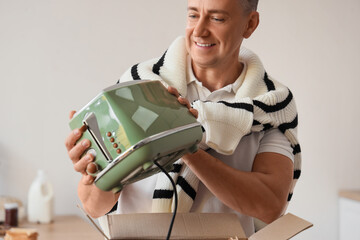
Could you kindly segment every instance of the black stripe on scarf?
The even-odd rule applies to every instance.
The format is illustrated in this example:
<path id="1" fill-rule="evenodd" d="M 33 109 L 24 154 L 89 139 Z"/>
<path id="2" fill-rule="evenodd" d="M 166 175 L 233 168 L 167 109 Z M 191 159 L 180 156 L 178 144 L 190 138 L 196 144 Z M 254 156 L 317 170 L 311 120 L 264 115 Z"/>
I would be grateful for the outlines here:
<path id="1" fill-rule="evenodd" d="M 287 201 L 290 201 L 293 195 L 293 193 L 289 193 Z"/>
<path id="2" fill-rule="evenodd" d="M 267 71 L 266 73 L 265 71 L 264 80 L 264 81 L 267 87 L 268 91 L 270 91 L 275 90 L 275 86 L 273 82 L 274 81 L 271 81 L 268 77 Z"/>
<path id="3" fill-rule="evenodd" d="M 300 145 L 298 144 L 296 144 L 293 148 L 293 153 L 294 155 L 300 153 L 301 151 Z"/>
<path id="4" fill-rule="evenodd" d="M 269 105 L 266 104 L 260 101 L 256 100 L 253 101 L 253 104 L 263 110 L 264 112 L 269 113 L 278 111 L 284 109 L 290 103 L 293 98 L 293 96 L 290 90 L 289 89 L 289 93 L 285 100 L 274 105 L 273 106 Z"/>
<path id="5" fill-rule="evenodd" d="M 262 124 L 258 121 L 254 119 L 253 122 L 254 123 L 251 125 L 255 126 L 260 125 Z"/>
<path id="6" fill-rule="evenodd" d="M 273 127 L 271 124 L 264 124 L 263 127 L 264 127 L 263 130 L 264 131 L 274 128 Z"/>
<path id="7" fill-rule="evenodd" d="M 284 133 L 285 133 L 285 131 L 289 129 L 293 129 L 297 127 L 298 123 L 298 116 L 297 114 L 293 121 L 288 123 L 284 123 L 280 125 L 278 126 L 280 127 L 278 127 L 281 132 Z"/>
<path id="8" fill-rule="evenodd" d="M 137 65 L 132 66 L 131 71 L 131 73 L 133 80 L 141 80 L 140 76 L 138 74 L 138 65 L 140 64 L 135 64 Z"/>
<path id="9" fill-rule="evenodd" d="M 160 75 L 160 69 L 163 65 L 164 63 L 164 59 L 167 52 L 166 50 L 165 52 L 162 56 L 157 63 L 154 64 L 152 69 L 153 73 L 158 74 L 156 75 Z"/>
<path id="10" fill-rule="evenodd" d="M 186 180 L 181 176 L 179 176 L 177 180 L 177 185 L 178 185 L 183 189 L 186 194 L 194 200 L 196 196 L 196 192 Z"/>
<path id="11" fill-rule="evenodd" d="M 157 189 L 154 191 L 153 198 L 154 199 L 171 199 L 173 195 L 173 190 Z"/>
<path id="12" fill-rule="evenodd" d="M 169 172 L 175 173 L 179 173 L 182 167 L 182 164 L 175 164 L 174 162 L 173 166 L 173 170 L 172 170 Z"/>
<path id="13" fill-rule="evenodd" d="M 265 131 L 270 129 L 274 127 L 270 124 L 264 124 L 263 127 L 262 131 Z M 253 126 L 261 125 L 262 124 L 258 121 L 254 119 L 253 122 Z"/>
<path id="14" fill-rule="evenodd" d="M 253 106 L 252 104 L 244 103 L 231 103 L 223 101 L 219 101 L 218 103 L 220 103 L 232 108 L 243 109 L 250 112 L 253 112 L 254 108 L 253 110 Z"/>
<path id="15" fill-rule="evenodd" d="M 106 215 L 116 211 L 117 210 L 118 202 L 118 200 L 116 203 L 112 208 Z"/>
<path id="16" fill-rule="evenodd" d="M 294 174 L 293 179 L 299 179 L 301 174 L 301 170 L 294 170 Z"/>

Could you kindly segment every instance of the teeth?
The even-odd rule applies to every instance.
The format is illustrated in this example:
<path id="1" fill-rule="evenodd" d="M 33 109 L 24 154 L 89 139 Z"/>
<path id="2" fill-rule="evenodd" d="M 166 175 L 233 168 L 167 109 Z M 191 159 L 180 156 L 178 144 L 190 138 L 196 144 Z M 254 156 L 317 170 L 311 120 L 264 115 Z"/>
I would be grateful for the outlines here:
<path id="1" fill-rule="evenodd" d="M 198 43 L 196 42 L 197 45 L 201 47 L 209 47 L 215 45 L 213 44 L 206 44 Z"/>

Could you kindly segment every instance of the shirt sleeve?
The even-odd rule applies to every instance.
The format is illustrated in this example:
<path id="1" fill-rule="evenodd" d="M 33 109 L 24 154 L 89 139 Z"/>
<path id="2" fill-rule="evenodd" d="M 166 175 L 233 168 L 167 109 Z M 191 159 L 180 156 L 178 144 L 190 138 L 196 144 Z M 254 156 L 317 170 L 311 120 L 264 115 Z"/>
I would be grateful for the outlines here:
<path id="1" fill-rule="evenodd" d="M 257 153 L 269 152 L 273 152 L 281 154 L 289 158 L 294 162 L 294 156 L 291 144 L 288 139 L 287 139 L 283 133 L 281 133 L 279 129 L 271 129 L 266 131 L 260 143 L 259 149 Z"/>

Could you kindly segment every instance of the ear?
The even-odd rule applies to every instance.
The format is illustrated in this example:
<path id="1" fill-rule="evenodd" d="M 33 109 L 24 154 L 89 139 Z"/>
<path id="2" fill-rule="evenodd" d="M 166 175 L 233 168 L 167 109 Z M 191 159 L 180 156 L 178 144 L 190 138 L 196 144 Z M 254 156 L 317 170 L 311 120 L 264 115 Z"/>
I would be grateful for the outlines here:
<path id="1" fill-rule="evenodd" d="M 253 11 L 249 14 L 247 26 L 244 32 L 243 37 L 247 39 L 248 38 L 249 38 L 256 29 L 259 24 L 259 13 L 257 11 Z"/>

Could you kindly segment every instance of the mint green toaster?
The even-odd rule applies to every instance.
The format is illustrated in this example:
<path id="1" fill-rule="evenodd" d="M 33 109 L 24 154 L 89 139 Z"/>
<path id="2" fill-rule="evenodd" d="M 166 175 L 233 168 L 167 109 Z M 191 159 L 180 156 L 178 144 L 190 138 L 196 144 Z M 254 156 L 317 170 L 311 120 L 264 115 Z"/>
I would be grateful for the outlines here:
<path id="1" fill-rule="evenodd" d="M 181 105 L 173 95 L 158 81 L 139 80 L 117 84 L 105 89 L 73 116 L 69 124 L 71 129 L 79 128 L 85 125 L 87 129 L 80 140 L 86 138 L 91 141 L 91 146 L 88 150 L 95 156 L 95 162 L 98 166 L 98 171 L 92 175 L 96 177 L 94 182 L 97 187 L 105 191 L 119 192 L 126 185 L 155 174 L 161 170 L 153 163 L 156 161 L 169 172 L 172 167 L 172 163 L 185 154 L 196 152 L 198 143 L 202 140 L 202 131 L 201 126 L 185 106 Z"/>

